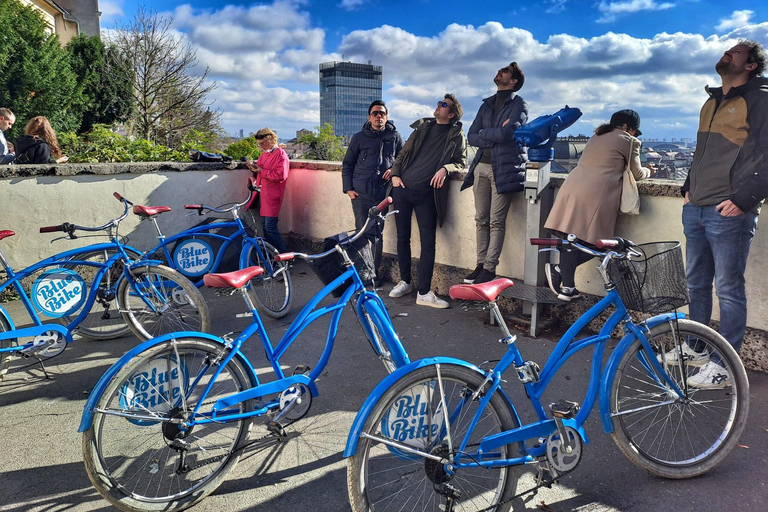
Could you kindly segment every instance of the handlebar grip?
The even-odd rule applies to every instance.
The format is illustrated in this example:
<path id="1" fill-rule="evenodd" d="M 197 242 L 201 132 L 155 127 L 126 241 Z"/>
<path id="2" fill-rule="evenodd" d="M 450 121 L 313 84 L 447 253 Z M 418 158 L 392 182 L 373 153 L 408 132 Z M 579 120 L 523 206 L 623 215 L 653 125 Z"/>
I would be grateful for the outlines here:
<path id="1" fill-rule="evenodd" d="M 287 261 L 294 259 L 296 253 L 292 252 L 288 252 L 290 253 L 282 253 L 278 254 L 274 257 L 274 261 L 276 262 L 280 262 Z"/>
<path id="2" fill-rule="evenodd" d="M 38 232 L 42 233 L 59 232 L 59 231 L 66 232 L 65 225 L 63 224 L 61 225 L 54 226 L 40 227 Z"/>
<path id="3" fill-rule="evenodd" d="M 530 238 L 530 244 L 536 246 L 556 246 L 563 242 L 562 240 L 557 238 Z"/>
<path id="4" fill-rule="evenodd" d="M 190 209 L 195 210 L 202 209 L 202 205 L 189 204 L 184 206 L 185 209 Z"/>
<path id="5" fill-rule="evenodd" d="M 256 178 L 250 177 L 249 178 L 247 187 L 250 191 L 254 191 L 258 189 L 257 181 Z"/>
<path id="6" fill-rule="evenodd" d="M 611 249 L 618 248 L 623 245 L 620 240 L 616 239 L 598 239 L 595 245 L 600 249 Z"/>
<path id="7" fill-rule="evenodd" d="M 116 192 L 114 192 L 113 195 L 118 201 L 122 201 L 124 199 L 122 195 L 120 193 Z"/>
<path id="8" fill-rule="evenodd" d="M 386 197 L 383 201 L 376 206 L 376 208 L 379 212 L 383 212 L 387 210 L 387 209 L 393 202 L 393 198 L 391 197 Z"/>

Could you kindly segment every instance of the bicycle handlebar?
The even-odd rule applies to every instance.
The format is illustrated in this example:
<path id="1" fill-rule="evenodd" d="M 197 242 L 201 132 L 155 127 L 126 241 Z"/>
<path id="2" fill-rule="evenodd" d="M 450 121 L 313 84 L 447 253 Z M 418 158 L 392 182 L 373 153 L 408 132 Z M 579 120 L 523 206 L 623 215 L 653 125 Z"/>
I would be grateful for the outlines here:
<path id="1" fill-rule="evenodd" d="M 234 211 L 239 208 L 248 204 L 256 193 L 260 192 L 260 187 L 256 184 L 256 180 L 253 178 L 249 178 L 248 186 L 247 187 L 249 191 L 248 197 L 242 202 L 233 204 L 233 205 L 227 208 L 222 208 L 214 207 L 202 204 L 191 204 L 183 206 L 186 209 L 197 210 L 199 215 L 203 215 L 206 210 L 218 213 L 226 213 Z"/>
<path id="2" fill-rule="evenodd" d="M 113 196 L 124 204 L 124 211 L 122 215 L 117 218 L 111 220 L 107 224 L 97 227 L 82 226 L 69 223 L 66 222 L 60 225 L 54 226 L 48 226 L 39 228 L 39 233 L 62 232 L 66 232 L 70 239 L 78 238 L 73 234 L 77 231 L 95 232 L 102 231 L 115 227 L 128 216 L 130 208 L 133 204 L 133 203 L 126 199 L 120 194 L 114 191 Z"/>
<path id="3" fill-rule="evenodd" d="M 599 249 L 604 249 L 608 251 L 602 252 L 578 243 L 575 235 L 569 234 L 566 239 L 556 238 L 530 238 L 531 245 L 557 247 L 558 249 L 566 246 L 575 248 L 585 253 L 598 257 L 625 258 L 631 256 L 643 256 L 638 250 L 631 249 L 637 245 L 630 240 L 619 237 L 615 237 L 610 239 L 601 239 L 597 240 L 595 246 Z"/>
<path id="4" fill-rule="evenodd" d="M 378 212 L 382 212 L 386 211 L 389 206 L 389 205 L 393 203 L 393 198 L 391 197 L 387 197 L 377 205 L 376 208 Z"/>

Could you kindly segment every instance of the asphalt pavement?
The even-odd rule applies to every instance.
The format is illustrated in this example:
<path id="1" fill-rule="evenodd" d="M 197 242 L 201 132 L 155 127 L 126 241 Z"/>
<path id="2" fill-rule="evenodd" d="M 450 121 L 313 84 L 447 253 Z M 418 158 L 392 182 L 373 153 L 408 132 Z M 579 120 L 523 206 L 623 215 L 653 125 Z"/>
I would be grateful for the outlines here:
<path id="1" fill-rule="evenodd" d="M 112 509 L 90 484 L 82 461 L 81 435 L 76 432 L 88 393 L 103 372 L 137 341 L 131 337 L 98 343 L 77 337 L 75 342 L 47 365 L 53 379 L 44 380 L 34 367 L 11 371 L 0 384 L 0 429 L 4 434 L 0 454 L 0 511 L 62 511 L 75 512 Z M 374 386 L 385 376 L 385 370 L 373 354 L 350 308 L 344 313 L 331 360 L 317 383 L 320 391 L 307 417 L 290 427 L 288 440 L 270 450 L 246 450 L 238 465 L 217 491 L 192 509 L 196 512 L 249 511 L 350 512 L 347 496 L 346 463 L 341 454 L 355 413 Z M 602 428 L 595 412 L 585 426 L 590 438 L 579 467 L 552 487 L 517 502 L 515 510 L 573 511 L 765 511 L 768 504 L 768 374 L 749 372 L 751 401 L 749 420 L 738 446 L 724 462 L 704 476 L 687 480 L 666 480 L 650 475 L 627 460 Z M 477 364 L 503 355 L 498 327 L 489 324 L 487 312 L 465 312 L 455 302 L 445 311 L 415 305 L 415 293 L 399 299 L 388 299 L 389 282 L 381 293 L 411 359 L 439 355 L 458 357 Z M 545 402 L 566 399 L 582 402 L 586 386 L 591 353 L 580 354 L 562 368 L 544 398 Z M 302 306 L 321 286 L 319 281 L 304 264 L 292 269 L 294 284 L 293 310 L 281 320 L 264 319 L 274 344 Z M 245 309 L 239 296 L 217 296 L 210 290 L 203 290 L 212 312 L 214 334 L 239 333 L 249 322 L 234 315 Z M 284 366 L 314 365 L 326 340 L 327 321 L 321 320 L 291 347 L 283 359 Z M 544 363 L 558 336 L 557 328 L 534 340 L 517 331 L 519 346 L 526 359 Z M 519 381 L 511 375 L 505 385 L 524 423 L 535 419 Z M 244 350 L 264 380 L 271 380 L 271 373 L 258 338 L 246 343 Z M 4 304 L 18 323 L 25 321 L 19 303 Z M 533 469 L 524 472 L 517 490 L 533 486 Z"/>

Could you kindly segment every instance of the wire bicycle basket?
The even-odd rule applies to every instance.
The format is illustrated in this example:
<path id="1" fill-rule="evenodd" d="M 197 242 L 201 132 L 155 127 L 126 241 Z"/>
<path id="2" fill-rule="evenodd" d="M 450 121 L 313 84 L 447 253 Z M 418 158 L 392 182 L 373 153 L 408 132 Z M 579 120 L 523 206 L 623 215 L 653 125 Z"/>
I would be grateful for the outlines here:
<path id="1" fill-rule="evenodd" d="M 364 284 L 368 285 L 372 283 L 375 277 L 374 260 L 371 245 L 364 235 L 353 243 L 349 243 L 350 233 L 344 232 L 324 239 L 323 251 L 327 251 L 337 245 L 341 245 L 346 251 L 350 259 L 354 264 Z M 327 285 L 346 271 L 344 260 L 341 254 L 335 252 L 315 260 L 309 260 L 308 262 L 313 271 L 322 282 Z M 351 278 L 331 293 L 335 297 L 340 297 L 352 282 Z"/>
<path id="2" fill-rule="evenodd" d="M 671 311 L 687 304 L 689 300 L 682 250 L 679 242 L 654 242 L 636 246 L 645 256 L 641 259 L 612 259 L 607 266 L 608 277 L 615 284 L 617 292 L 628 309 L 654 314 Z"/>

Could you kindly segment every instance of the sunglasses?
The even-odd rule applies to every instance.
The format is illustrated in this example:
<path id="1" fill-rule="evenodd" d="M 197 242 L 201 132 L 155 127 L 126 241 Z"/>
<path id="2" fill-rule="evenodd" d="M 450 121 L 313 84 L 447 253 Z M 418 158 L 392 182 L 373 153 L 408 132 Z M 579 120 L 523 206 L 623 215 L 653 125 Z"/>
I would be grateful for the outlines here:
<path id="1" fill-rule="evenodd" d="M 512 70 L 508 67 L 504 67 L 506 68 L 501 68 L 499 71 L 503 73 L 507 73 L 512 74 Z"/>
<path id="2" fill-rule="evenodd" d="M 371 111 L 369 114 L 369 116 L 379 117 L 383 117 L 387 116 L 387 112 L 385 111 L 378 110 L 376 111 Z"/>
<path id="3" fill-rule="evenodd" d="M 446 108 L 450 108 L 448 107 L 452 106 L 445 101 L 438 101 L 437 104 L 438 107 Z"/>
<path id="4" fill-rule="evenodd" d="M 256 135 L 253 137 L 257 140 L 261 140 L 266 138 L 270 136 L 267 134 L 262 134 L 260 135 Z"/>

